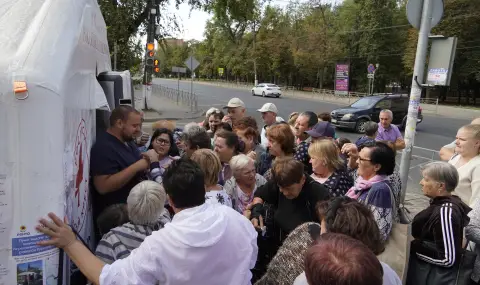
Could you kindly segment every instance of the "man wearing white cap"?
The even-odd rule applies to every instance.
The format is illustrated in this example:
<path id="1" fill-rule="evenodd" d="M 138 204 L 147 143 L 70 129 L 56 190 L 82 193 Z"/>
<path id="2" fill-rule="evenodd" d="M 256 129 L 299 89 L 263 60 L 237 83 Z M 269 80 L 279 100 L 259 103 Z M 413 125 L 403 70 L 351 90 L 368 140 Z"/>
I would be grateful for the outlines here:
<path id="1" fill-rule="evenodd" d="M 228 113 L 222 120 L 223 122 L 227 122 L 228 123 L 233 127 L 236 122 L 237 121 L 245 116 L 246 109 L 245 106 L 244 102 L 238 98 L 232 98 L 228 103 L 223 109 L 227 109 Z"/>
<path id="2" fill-rule="evenodd" d="M 267 148 L 268 142 L 268 140 L 266 136 L 266 128 L 270 126 L 276 122 L 284 122 L 283 118 L 277 116 L 278 112 L 278 110 L 276 106 L 272 103 L 265 103 L 262 107 L 262 108 L 257 110 L 257 111 L 262 113 L 262 118 L 265 124 L 262 129 L 261 134 L 261 145 Z"/>

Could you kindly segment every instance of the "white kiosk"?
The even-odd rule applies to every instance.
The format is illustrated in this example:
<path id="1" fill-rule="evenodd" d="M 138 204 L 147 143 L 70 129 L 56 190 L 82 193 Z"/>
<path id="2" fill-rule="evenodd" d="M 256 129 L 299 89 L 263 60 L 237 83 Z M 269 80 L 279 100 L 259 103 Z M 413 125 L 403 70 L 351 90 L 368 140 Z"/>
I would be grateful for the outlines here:
<path id="1" fill-rule="evenodd" d="M 51 211 L 62 217 L 67 216 L 70 223 L 87 243 L 91 244 L 93 233 L 89 187 L 90 150 L 96 134 L 96 110 L 107 112 L 117 104 L 110 104 L 97 78 L 99 74 L 112 71 L 105 23 L 96 0 L 12 0 L 3 2 L 0 9 L 0 102 L 0 285 L 27 284 L 70 284 L 70 266 L 67 261 L 60 262 L 59 249 L 36 246 L 36 242 L 48 238 L 34 230 L 39 218 Z M 130 94 L 121 96 L 126 100 Z M 115 94 L 107 94 L 110 98 Z"/>

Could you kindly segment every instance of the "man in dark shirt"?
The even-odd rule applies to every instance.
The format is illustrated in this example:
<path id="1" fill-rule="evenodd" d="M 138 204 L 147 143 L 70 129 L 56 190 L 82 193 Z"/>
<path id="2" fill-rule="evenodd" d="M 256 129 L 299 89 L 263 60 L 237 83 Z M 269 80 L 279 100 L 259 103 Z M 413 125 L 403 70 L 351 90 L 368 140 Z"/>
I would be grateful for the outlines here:
<path id="1" fill-rule="evenodd" d="M 110 117 L 110 126 L 105 133 L 101 134 L 97 139 L 91 150 L 91 157 L 90 172 L 93 182 L 93 197 L 92 199 L 94 220 L 106 208 L 111 205 L 121 203 L 126 203 L 130 190 L 137 184 L 146 178 L 145 171 L 149 166 L 148 159 L 142 157 L 134 141 L 134 135 L 140 131 L 141 123 L 141 114 L 136 110 L 130 106 L 123 105 L 116 108 L 112 113 Z"/>

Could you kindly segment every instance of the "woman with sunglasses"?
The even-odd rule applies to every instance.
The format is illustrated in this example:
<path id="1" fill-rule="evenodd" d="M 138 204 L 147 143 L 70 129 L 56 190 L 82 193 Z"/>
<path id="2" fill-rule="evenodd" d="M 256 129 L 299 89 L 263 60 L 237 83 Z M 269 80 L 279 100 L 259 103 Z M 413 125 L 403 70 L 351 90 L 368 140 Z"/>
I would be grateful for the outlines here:
<path id="1" fill-rule="evenodd" d="M 162 183 L 162 177 L 165 170 L 170 164 L 173 160 L 179 158 L 179 151 L 173 137 L 173 132 L 165 128 L 161 128 L 156 130 L 152 136 L 151 143 L 147 152 L 150 159 L 150 179 L 159 183 Z"/>

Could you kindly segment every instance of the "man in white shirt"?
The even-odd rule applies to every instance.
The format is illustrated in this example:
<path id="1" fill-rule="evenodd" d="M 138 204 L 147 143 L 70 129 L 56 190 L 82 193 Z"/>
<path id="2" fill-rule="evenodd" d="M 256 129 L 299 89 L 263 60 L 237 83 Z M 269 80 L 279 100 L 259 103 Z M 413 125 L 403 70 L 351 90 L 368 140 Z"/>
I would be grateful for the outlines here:
<path id="1" fill-rule="evenodd" d="M 268 140 L 266 136 L 266 128 L 277 122 L 284 122 L 283 118 L 277 116 L 278 112 L 278 110 L 276 106 L 272 103 L 265 103 L 261 108 L 256 111 L 260 112 L 262 114 L 262 118 L 265 124 L 262 129 L 261 132 L 261 145 L 265 148 L 267 148 L 268 144 Z"/>
<path id="2" fill-rule="evenodd" d="M 196 163 L 186 158 L 173 162 L 164 175 L 163 184 L 168 196 L 168 200 L 176 214 L 171 222 L 165 228 L 154 232 L 136 249 L 132 251 L 130 256 L 107 265 L 91 253 L 82 243 L 78 241 L 69 226 L 52 213 L 48 215 L 54 222 L 44 219 L 40 220 L 41 226 L 37 226 L 38 231 L 50 236 L 51 240 L 39 242 L 41 246 L 56 246 L 63 249 L 86 277 L 95 284 L 139 285 L 158 284 L 207 284 L 238 285 L 251 284 L 251 274 L 250 269 L 254 267 L 257 257 L 257 232 L 246 218 L 231 208 L 221 205 L 205 204 L 204 174 Z"/>

